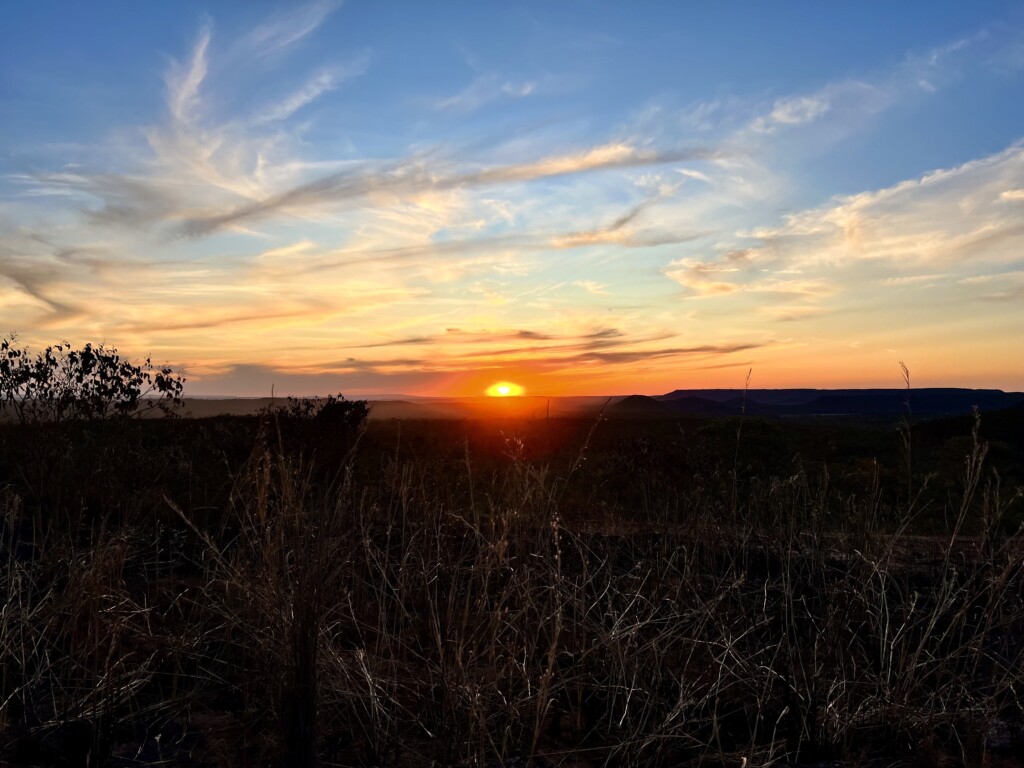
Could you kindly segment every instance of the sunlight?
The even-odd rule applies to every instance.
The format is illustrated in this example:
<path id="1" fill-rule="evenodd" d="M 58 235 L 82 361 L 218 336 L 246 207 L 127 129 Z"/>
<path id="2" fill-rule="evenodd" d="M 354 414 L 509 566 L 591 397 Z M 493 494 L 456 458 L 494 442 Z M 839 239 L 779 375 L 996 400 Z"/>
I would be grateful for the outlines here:
<path id="1" fill-rule="evenodd" d="M 509 397 L 522 395 L 525 391 L 523 387 L 513 383 L 505 381 L 501 381 L 493 384 L 487 388 L 486 393 L 488 397 Z"/>

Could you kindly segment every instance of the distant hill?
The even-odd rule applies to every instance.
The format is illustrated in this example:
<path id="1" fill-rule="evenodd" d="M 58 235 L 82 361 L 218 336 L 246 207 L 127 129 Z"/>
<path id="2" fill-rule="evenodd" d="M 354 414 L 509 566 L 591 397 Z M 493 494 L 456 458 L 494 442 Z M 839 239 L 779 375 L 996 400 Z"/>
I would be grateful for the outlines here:
<path id="1" fill-rule="evenodd" d="M 718 417 L 742 414 L 767 417 L 858 416 L 880 418 L 897 418 L 905 412 L 905 403 L 909 400 L 911 415 L 916 418 L 954 417 L 970 414 L 975 404 L 982 413 L 1024 406 L 1024 393 L 987 389 L 923 388 L 908 391 L 901 389 L 755 389 L 751 390 L 727 389 L 678 390 L 659 396 L 636 395 L 604 397 L 422 398 L 370 400 L 370 419 L 456 419 L 576 417 L 593 417 L 603 410 L 608 417 L 624 419 L 654 419 L 687 416 Z M 219 415 L 249 415 L 269 406 L 284 404 L 282 399 L 256 398 L 207 399 L 187 398 L 181 414 L 197 418 Z"/>
<path id="2" fill-rule="evenodd" d="M 654 398 L 684 412 L 712 415 L 747 413 L 768 416 L 861 416 L 894 417 L 905 413 L 908 402 L 911 415 L 917 417 L 953 416 L 970 413 L 975 406 L 982 412 L 1004 409 L 1024 404 L 1024 393 L 1011 393 L 989 389 L 922 388 L 918 389 L 847 389 L 828 390 L 814 389 L 757 389 L 745 391 L 736 389 L 677 390 Z"/>
<path id="3" fill-rule="evenodd" d="M 775 404 L 786 404 L 805 403 L 826 393 L 875 391 L 873 390 L 832 390 L 810 389 L 748 389 L 746 393 L 746 398 L 766 405 Z M 685 390 L 679 389 L 664 395 L 654 396 L 660 400 L 676 400 L 695 397 L 716 402 L 726 402 L 732 400 L 741 400 L 744 396 L 744 389 L 699 389 Z"/>
<path id="4" fill-rule="evenodd" d="M 613 418 L 663 418 L 672 417 L 675 411 L 673 402 L 664 402 L 649 396 L 639 395 L 631 395 L 611 405 L 606 410 L 606 414 Z"/>

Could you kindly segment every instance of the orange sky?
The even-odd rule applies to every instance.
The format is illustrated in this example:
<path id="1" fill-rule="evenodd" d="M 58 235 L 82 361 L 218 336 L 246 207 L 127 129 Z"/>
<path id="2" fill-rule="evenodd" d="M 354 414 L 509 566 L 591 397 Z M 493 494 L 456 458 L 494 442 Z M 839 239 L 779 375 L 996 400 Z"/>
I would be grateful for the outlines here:
<path id="1" fill-rule="evenodd" d="M 321 1 L 264 11 L 212 8 L 209 15 L 170 11 L 157 43 L 73 36 L 78 58 L 65 59 L 54 35 L 38 33 L 19 53 L 2 122 L 14 127 L 0 160 L 0 329 L 37 348 L 61 340 L 103 342 L 184 371 L 193 395 L 346 394 L 478 395 L 501 379 L 536 395 L 662 393 L 679 388 L 742 387 L 750 369 L 753 387 L 900 387 L 899 361 L 907 362 L 915 385 L 1024 389 L 1024 149 L 1020 105 L 1022 27 L 963 21 L 958 33 L 908 22 L 881 39 L 870 23 L 850 30 L 854 59 L 795 37 L 746 63 L 730 53 L 710 67 L 681 60 L 692 49 L 661 38 L 657 18 L 602 10 L 600 43 L 533 46 L 534 32 L 501 11 L 457 45 L 447 35 L 463 22 L 440 7 L 437 35 L 419 34 L 399 51 L 344 41 L 383 11 Z M 722 34 L 721 27 L 689 28 L 684 10 L 666 8 L 695 47 Z M 734 30 L 756 48 L 762 41 L 754 27 Z M 473 45 L 498 30 L 508 38 Z M 803 23 L 797 13 L 779 31 Z"/>

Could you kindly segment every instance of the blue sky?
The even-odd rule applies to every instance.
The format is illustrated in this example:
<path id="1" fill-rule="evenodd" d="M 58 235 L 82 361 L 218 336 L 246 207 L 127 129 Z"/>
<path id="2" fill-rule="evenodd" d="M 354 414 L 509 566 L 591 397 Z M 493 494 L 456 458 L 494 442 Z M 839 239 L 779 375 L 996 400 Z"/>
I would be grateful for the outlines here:
<path id="1" fill-rule="evenodd" d="M 515 3 L 51 3 L 5 8 L 6 43 L 0 57 L 0 325 L 31 343 L 99 340 L 185 368 L 193 393 L 346 392 L 473 393 L 501 377 L 539 393 L 657 392 L 687 386 L 740 386 L 750 367 L 759 386 L 899 385 L 897 360 L 907 360 L 917 383 L 1024 388 L 1024 311 L 1024 5 L 1017 3 Z"/>

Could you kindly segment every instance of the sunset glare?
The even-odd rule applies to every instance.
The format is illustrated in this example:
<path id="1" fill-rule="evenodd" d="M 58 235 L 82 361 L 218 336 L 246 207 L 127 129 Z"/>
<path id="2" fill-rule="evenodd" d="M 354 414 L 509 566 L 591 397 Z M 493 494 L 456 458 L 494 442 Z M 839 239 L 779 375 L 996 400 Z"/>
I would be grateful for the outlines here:
<path id="1" fill-rule="evenodd" d="M 759 387 L 900 387 L 899 360 L 909 365 L 916 386 L 1024 387 L 1024 5 L 1011 3 L 841 4 L 805 2 L 718 4 L 312 2 L 308 3 L 188 3 L 14 3 L 6 7 L 0 65 L 0 330 L 38 349 L 61 339 L 112 342 L 129 358 L 151 357 L 186 373 L 188 395 L 478 395 L 492 380 L 514 376 L 535 395 L 658 394 L 682 387 L 743 387 L 748 370 Z"/>
<path id="2" fill-rule="evenodd" d="M 524 388 L 516 384 L 502 381 L 504 382 L 498 382 L 492 385 L 486 390 L 486 394 L 490 397 L 505 397 L 520 396 L 524 394 Z"/>

